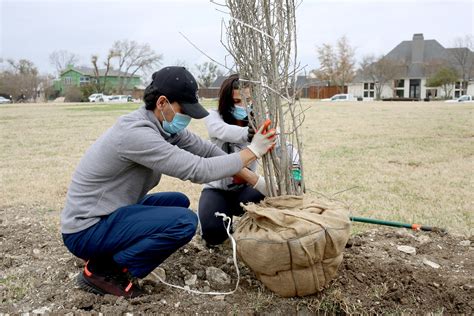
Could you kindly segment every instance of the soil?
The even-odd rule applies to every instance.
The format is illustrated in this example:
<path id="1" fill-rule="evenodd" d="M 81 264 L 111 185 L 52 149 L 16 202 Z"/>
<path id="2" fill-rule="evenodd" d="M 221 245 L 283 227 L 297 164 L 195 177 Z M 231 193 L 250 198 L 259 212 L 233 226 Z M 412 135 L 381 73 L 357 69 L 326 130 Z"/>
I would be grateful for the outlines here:
<path id="1" fill-rule="evenodd" d="M 254 276 L 251 271 L 240 262 L 241 281 L 238 289 L 234 294 L 213 296 L 192 294 L 186 291 L 169 287 L 161 283 L 151 275 L 139 283 L 150 294 L 133 299 L 126 299 L 109 295 L 101 296 L 84 292 L 76 287 L 75 279 L 85 263 L 70 254 L 63 245 L 58 227 L 57 212 L 38 211 L 24 206 L 13 209 L 0 209 L 0 313 L 55 313 L 92 314 L 100 312 L 110 314 L 128 313 L 143 314 L 153 313 L 176 314 L 271 314 L 368 313 L 420 313 L 474 314 L 474 261 L 473 248 L 474 238 L 449 234 L 418 232 L 374 226 L 371 230 L 351 237 L 344 253 L 344 258 L 337 277 L 324 291 L 310 296 L 294 298 L 282 298 L 266 289 Z M 179 250 L 160 266 L 166 271 L 166 281 L 183 287 L 190 276 L 197 275 L 197 282 L 190 288 L 204 291 L 230 291 L 235 287 L 236 275 L 231 258 L 232 252 L 230 245 L 226 244 L 211 250 L 204 246 L 197 235 L 189 244 Z M 231 277 L 231 284 L 214 285 L 206 280 L 206 268 L 211 266 L 220 268 Z M 414 247 L 417 254 L 404 253 L 397 248 L 402 245 Z"/>

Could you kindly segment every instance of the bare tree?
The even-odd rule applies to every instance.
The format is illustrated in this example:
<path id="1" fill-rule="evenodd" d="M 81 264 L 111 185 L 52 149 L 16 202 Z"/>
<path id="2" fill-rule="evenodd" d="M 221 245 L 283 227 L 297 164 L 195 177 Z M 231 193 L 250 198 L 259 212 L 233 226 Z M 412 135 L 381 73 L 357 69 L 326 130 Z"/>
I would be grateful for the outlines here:
<path id="1" fill-rule="evenodd" d="M 377 58 L 372 55 L 368 55 L 363 57 L 360 66 L 360 70 L 363 77 L 369 81 L 374 83 L 376 99 L 380 100 L 383 89 L 389 82 L 393 82 L 393 80 L 397 79 L 402 75 L 403 67 L 403 62 L 397 61 L 390 59 L 381 56 Z M 392 89 L 395 87 L 391 84 L 388 86 Z"/>
<path id="2" fill-rule="evenodd" d="M 453 66 L 458 69 L 461 79 L 461 89 L 463 90 L 461 94 L 465 94 L 467 90 L 469 84 L 469 80 L 474 77 L 474 35 L 467 35 L 464 37 L 459 37 L 455 39 L 454 44 L 454 48 L 449 50 L 453 60 Z"/>
<path id="3" fill-rule="evenodd" d="M 313 70 L 313 74 L 321 81 L 327 81 L 329 85 L 336 85 L 339 87 L 339 91 L 343 91 L 346 84 L 352 81 L 355 75 L 355 70 L 354 49 L 350 45 L 347 37 L 344 36 L 339 38 L 336 45 L 337 49 L 335 50 L 331 44 L 325 43 L 317 48 L 318 59 L 320 64 L 319 69 Z"/>
<path id="4" fill-rule="evenodd" d="M 51 65 L 55 67 L 58 75 L 59 75 L 65 70 L 66 70 L 69 65 L 74 65 L 78 63 L 79 62 L 79 58 L 76 54 L 69 52 L 65 50 L 59 50 L 52 52 L 49 56 L 49 60 Z"/>
<path id="5" fill-rule="evenodd" d="M 203 62 L 205 63 L 195 65 L 196 68 L 198 73 L 197 76 L 197 80 L 200 87 L 204 87 L 207 88 L 211 86 L 211 85 L 218 76 L 222 75 L 222 71 L 219 69 L 218 65 L 212 62 Z"/>
<path id="6" fill-rule="evenodd" d="M 335 66 L 336 55 L 332 46 L 332 45 L 326 43 L 321 46 L 317 48 L 318 58 L 320 65 L 319 69 L 311 71 L 318 80 L 327 82 L 329 86 L 330 85 L 334 84 L 335 80 L 335 72 L 336 64 Z"/>
<path id="7" fill-rule="evenodd" d="M 161 64 L 162 55 L 157 53 L 151 48 L 149 44 L 140 44 L 135 41 L 123 40 L 114 42 L 112 50 L 117 58 L 117 69 L 119 73 L 119 82 L 118 93 L 123 93 L 124 89 L 128 87 L 133 76 L 146 73 L 155 70 L 156 67 Z"/>
<path id="8" fill-rule="evenodd" d="M 340 92 L 343 92 L 346 84 L 352 81 L 355 75 L 355 63 L 354 56 L 355 50 L 350 45 L 348 40 L 345 35 L 338 40 L 337 45 L 337 55 L 335 71 L 336 75 L 336 81 L 339 87 Z"/>
<path id="9" fill-rule="evenodd" d="M 94 55 L 91 57 L 91 61 L 93 66 L 94 72 L 94 84 L 96 88 L 96 91 L 102 93 L 106 92 L 107 85 L 106 87 L 106 85 L 109 72 L 113 67 L 112 66 L 112 60 L 113 58 L 118 56 L 118 55 L 115 51 L 111 50 L 110 50 L 106 60 L 104 63 L 105 69 L 102 75 L 100 71 L 98 64 L 98 55 Z M 100 80 L 102 76 L 103 80 Z"/>
<path id="10" fill-rule="evenodd" d="M 8 58 L 7 63 L 7 69 L 1 73 L 0 82 L 0 92 L 3 94 L 11 95 L 14 101 L 23 102 L 32 99 L 36 101 L 39 84 L 38 71 L 35 65 L 31 61 L 24 59 L 17 61 Z"/>
<path id="11" fill-rule="evenodd" d="M 273 151 L 269 154 L 264 156 L 263 163 L 264 176 L 269 187 L 270 196 L 293 194 L 299 195 L 303 193 L 304 183 L 299 186 L 292 175 L 293 161 L 293 147 L 300 157 L 300 168 L 303 173 L 302 154 L 302 141 L 299 129 L 304 118 L 303 111 L 300 104 L 295 101 L 295 84 L 299 65 L 297 61 L 295 2 L 291 0 L 226 0 L 225 5 L 229 11 L 230 20 L 224 25 L 227 39 L 223 44 L 234 60 L 236 70 L 240 75 L 241 81 L 248 82 L 252 85 L 254 122 L 250 124 L 260 126 L 268 116 L 279 130 L 278 141 L 279 153 Z"/>

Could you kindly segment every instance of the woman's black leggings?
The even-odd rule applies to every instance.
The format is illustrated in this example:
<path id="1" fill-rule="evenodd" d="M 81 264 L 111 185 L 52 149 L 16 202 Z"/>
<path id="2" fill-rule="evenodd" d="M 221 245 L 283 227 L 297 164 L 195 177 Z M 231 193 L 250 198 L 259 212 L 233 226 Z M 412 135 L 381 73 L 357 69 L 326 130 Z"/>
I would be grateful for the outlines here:
<path id="1" fill-rule="evenodd" d="M 234 191 L 228 191 L 216 189 L 204 189 L 201 194 L 199 202 L 198 213 L 202 231 L 202 237 L 208 245 L 215 245 L 223 243 L 228 238 L 222 217 L 215 217 L 216 212 L 224 213 L 231 218 L 235 215 L 236 217 L 241 215 L 245 212 L 239 204 L 251 202 L 258 203 L 265 197 L 258 191 L 249 186 L 245 186 L 244 188 Z"/>

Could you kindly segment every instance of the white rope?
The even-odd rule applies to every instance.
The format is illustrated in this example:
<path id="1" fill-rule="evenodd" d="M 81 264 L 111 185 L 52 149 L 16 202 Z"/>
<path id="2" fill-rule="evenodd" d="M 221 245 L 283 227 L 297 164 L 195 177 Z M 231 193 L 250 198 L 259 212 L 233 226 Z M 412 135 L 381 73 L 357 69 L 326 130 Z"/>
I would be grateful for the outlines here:
<path id="1" fill-rule="evenodd" d="M 240 273 L 237 262 L 236 251 L 236 243 L 234 237 L 230 233 L 230 229 L 232 221 L 230 217 L 223 213 L 216 212 L 215 215 L 217 217 L 221 217 L 225 225 L 226 220 L 228 222 L 226 226 L 226 231 L 230 239 L 232 244 L 233 256 L 233 261 L 237 274 L 237 281 L 234 290 L 227 292 L 203 292 L 175 285 L 168 283 L 162 279 L 159 275 L 152 271 L 151 274 L 164 284 L 171 287 L 181 289 L 195 294 L 210 295 L 226 295 L 233 294 L 238 288 L 240 280 Z"/>

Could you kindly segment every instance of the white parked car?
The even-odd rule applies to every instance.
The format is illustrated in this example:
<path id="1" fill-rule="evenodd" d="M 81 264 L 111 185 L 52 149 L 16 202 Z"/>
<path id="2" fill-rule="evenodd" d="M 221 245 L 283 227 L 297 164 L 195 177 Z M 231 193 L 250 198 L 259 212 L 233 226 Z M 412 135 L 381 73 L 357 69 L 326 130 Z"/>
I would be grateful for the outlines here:
<path id="1" fill-rule="evenodd" d="M 13 102 L 11 100 L 4 97 L 0 96 L 0 104 L 8 104 Z"/>
<path id="2" fill-rule="evenodd" d="M 329 98 L 323 99 L 320 101 L 329 102 L 337 102 L 352 101 L 356 101 L 357 99 L 351 94 L 337 94 Z"/>
<path id="3" fill-rule="evenodd" d="M 101 93 L 95 93 L 97 94 L 93 94 L 88 97 L 90 103 L 91 102 L 105 102 L 109 100 L 109 96 L 105 95 Z"/>
<path id="4" fill-rule="evenodd" d="M 129 95 L 113 95 L 108 97 L 108 102 L 121 103 L 132 102 L 133 100 L 131 96 Z"/>
<path id="5" fill-rule="evenodd" d="M 450 103 L 456 103 L 460 102 L 465 103 L 470 103 L 474 102 L 473 97 L 474 96 L 468 95 L 463 95 L 459 97 L 460 98 L 445 101 L 445 102 Z"/>

